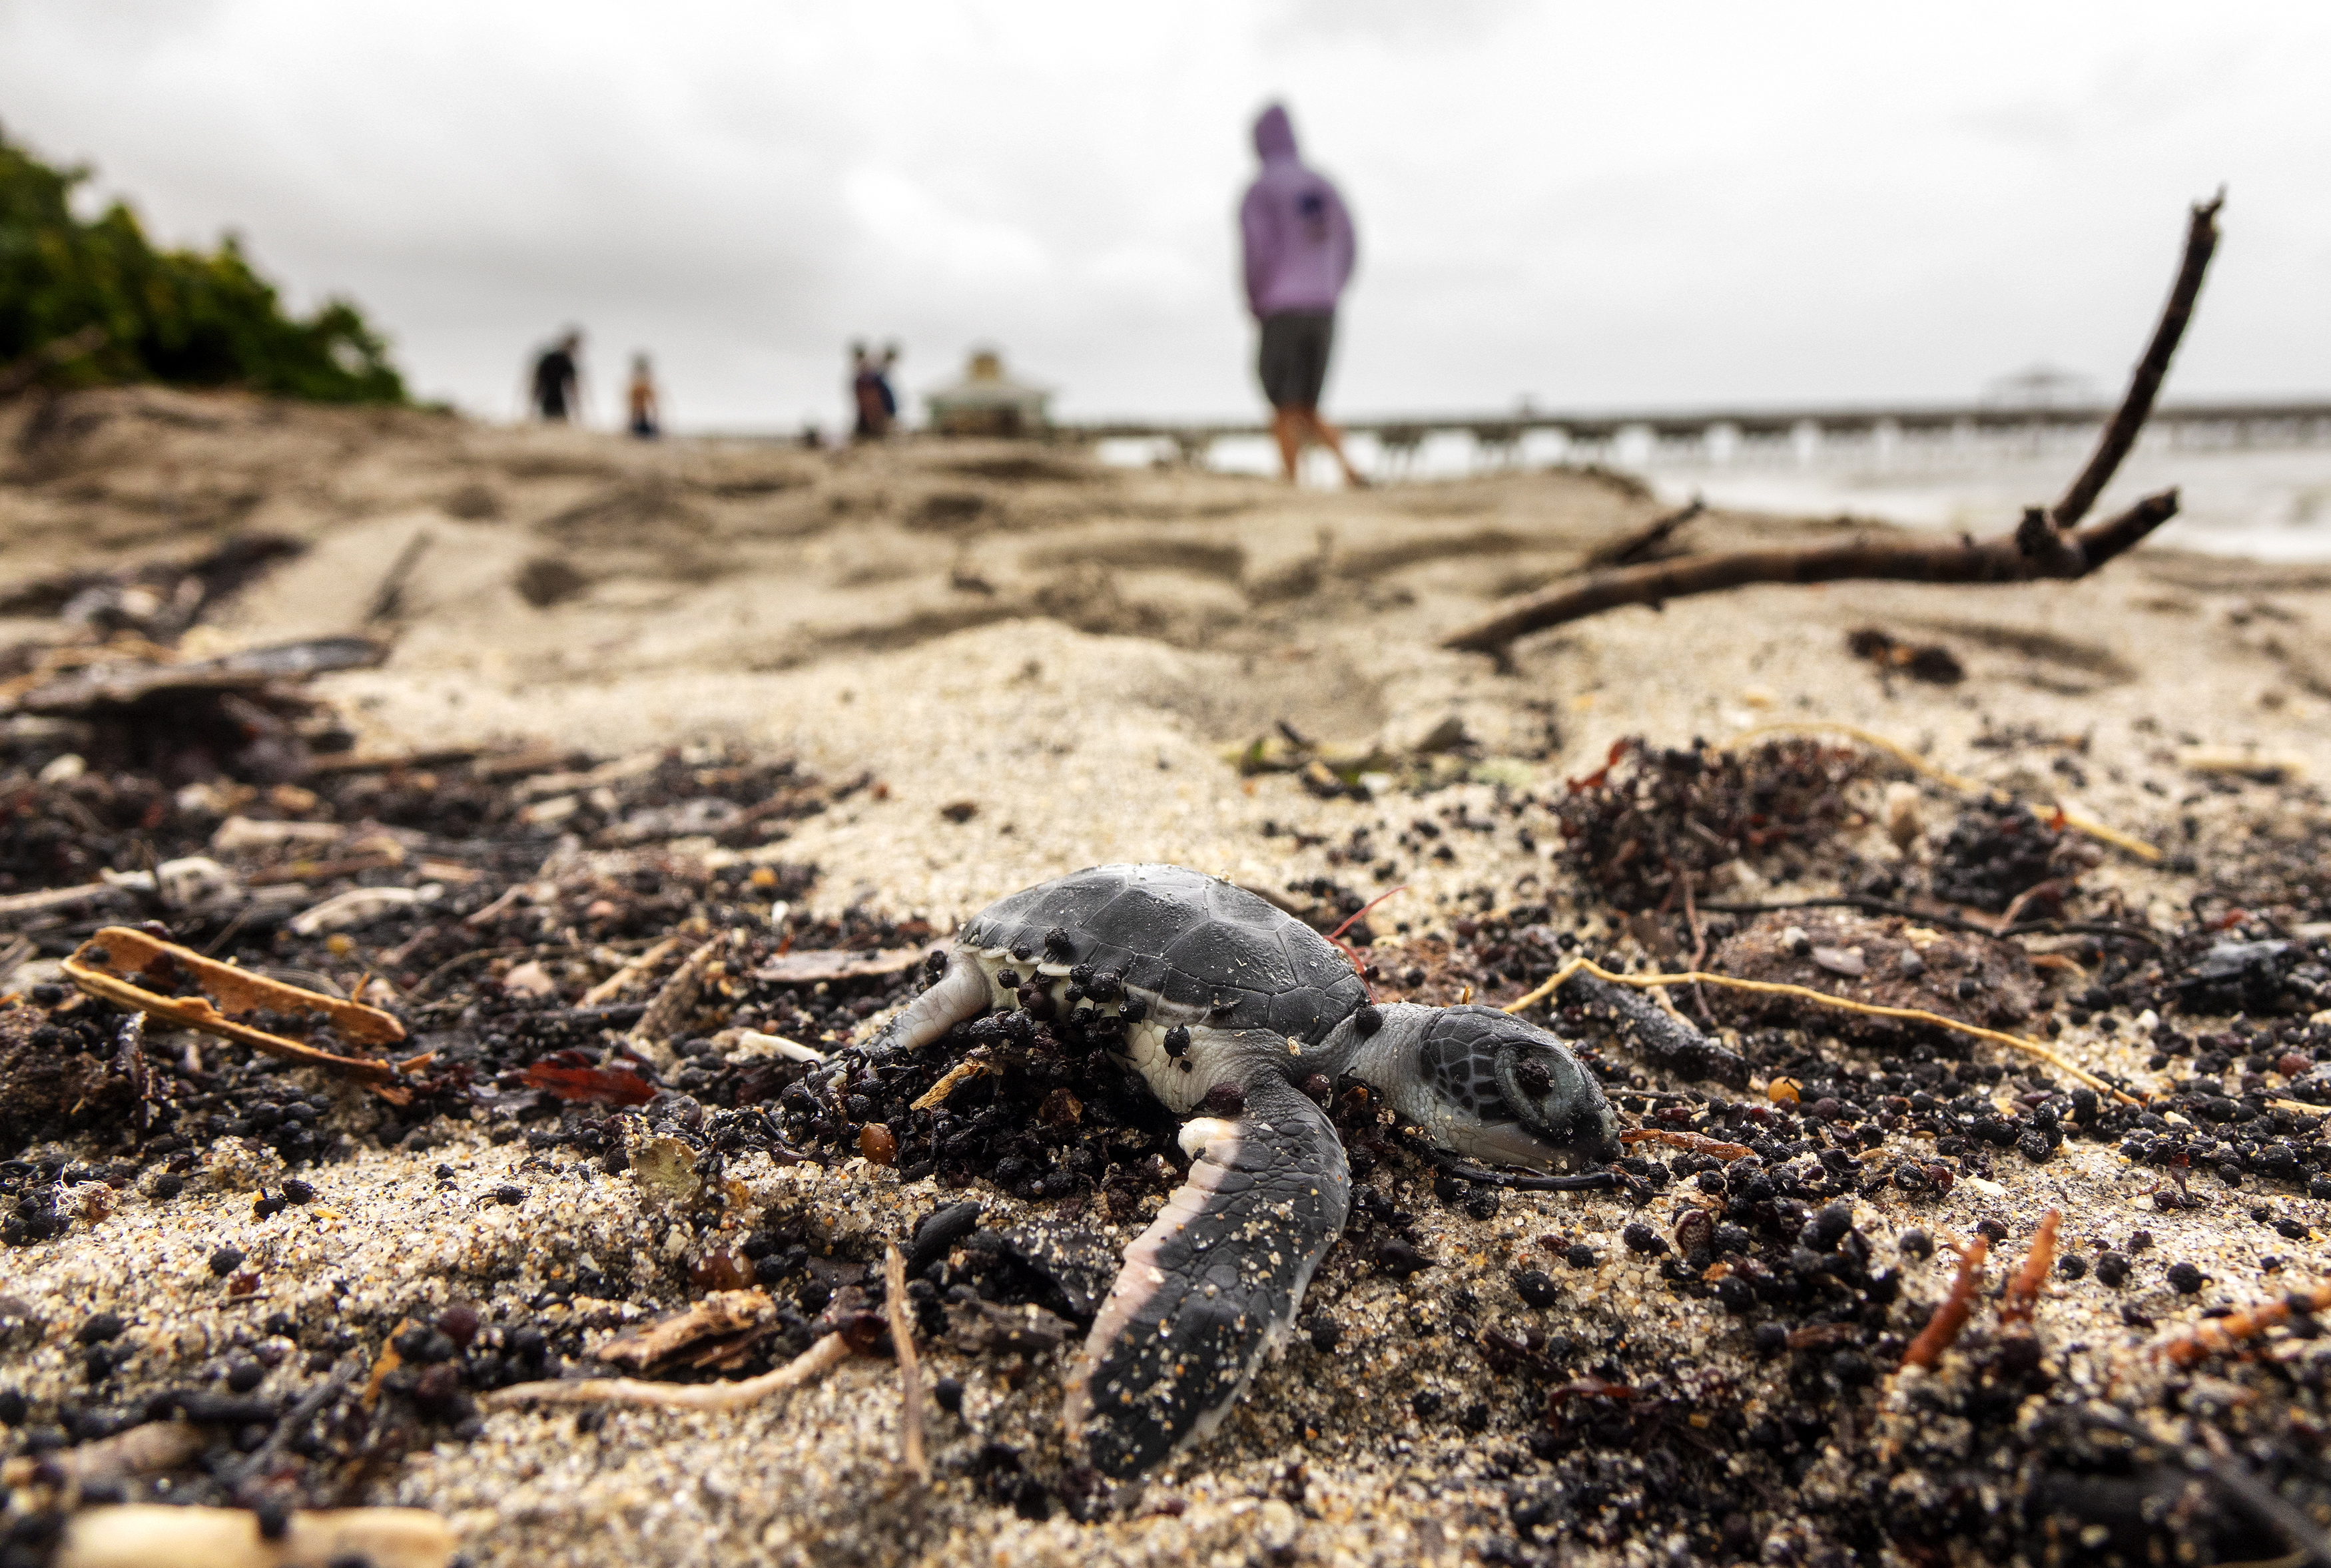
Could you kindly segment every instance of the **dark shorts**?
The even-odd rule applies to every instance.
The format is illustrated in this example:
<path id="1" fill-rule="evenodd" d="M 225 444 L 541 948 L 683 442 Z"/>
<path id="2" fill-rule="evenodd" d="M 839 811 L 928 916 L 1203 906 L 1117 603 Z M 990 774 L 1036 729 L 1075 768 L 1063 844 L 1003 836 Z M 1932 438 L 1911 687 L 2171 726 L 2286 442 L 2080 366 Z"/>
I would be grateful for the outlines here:
<path id="1" fill-rule="evenodd" d="M 1334 337 L 1334 312 L 1290 311 L 1271 315 L 1261 321 L 1259 375 L 1265 394 L 1275 408 L 1318 408 L 1320 400 Z"/>

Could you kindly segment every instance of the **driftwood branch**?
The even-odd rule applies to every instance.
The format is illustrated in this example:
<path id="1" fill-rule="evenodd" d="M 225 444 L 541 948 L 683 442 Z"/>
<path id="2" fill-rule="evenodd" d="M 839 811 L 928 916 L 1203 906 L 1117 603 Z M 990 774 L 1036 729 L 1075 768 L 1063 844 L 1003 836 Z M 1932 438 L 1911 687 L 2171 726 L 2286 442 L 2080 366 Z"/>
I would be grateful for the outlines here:
<path id="1" fill-rule="evenodd" d="M 2222 189 L 2215 198 L 2193 207 L 2181 269 L 2145 353 L 2135 370 L 2124 399 L 2087 465 L 2050 513 L 2050 520 L 2059 530 L 2072 528 L 2085 517 L 2134 443 L 2150 413 L 2171 359 L 2190 318 L 2219 236 L 2214 220 L 2225 199 Z"/>
<path id="2" fill-rule="evenodd" d="M 2179 274 L 2145 354 L 2134 373 L 2129 389 L 2086 468 L 2050 512 L 2032 508 L 2012 533 L 1984 541 L 1927 542 L 1862 540 L 1812 549 L 1774 549 L 1686 556 L 1593 573 L 1580 580 L 1540 593 L 1444 639 L 1442 647 L 1506 659 L 1508 647 L 1519 638 L 1625 604 L 1661 607 L 1668 600 L 1754 584 L 1877 580 L 1946 584 L 2009 583 L 2084 577 L 2133 546 L 2177 513 L 2176 491 L 2162 491 L 2099 523 L 2074 529 L 2109 481 L 2144 423 L 2191 313 L 2216 241 L 2220 197 L 2193 209 Z"/>

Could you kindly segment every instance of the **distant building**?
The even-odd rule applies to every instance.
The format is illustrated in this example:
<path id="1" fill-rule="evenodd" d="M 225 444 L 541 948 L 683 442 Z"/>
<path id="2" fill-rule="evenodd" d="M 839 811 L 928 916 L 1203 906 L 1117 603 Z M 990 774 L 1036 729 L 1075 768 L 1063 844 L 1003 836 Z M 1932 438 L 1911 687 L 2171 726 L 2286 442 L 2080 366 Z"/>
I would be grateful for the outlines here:
<path id="1" fill-rule="evenodd" d="M 981 348 L 971 353 L 964 375 L 957 381 L 925 394 L 930 426 L 942 434 L 1008 437 L 1036 433 L 1048 428 L 1051 389 L 1013 380 L 1005 374 L 999 351 Z"/>

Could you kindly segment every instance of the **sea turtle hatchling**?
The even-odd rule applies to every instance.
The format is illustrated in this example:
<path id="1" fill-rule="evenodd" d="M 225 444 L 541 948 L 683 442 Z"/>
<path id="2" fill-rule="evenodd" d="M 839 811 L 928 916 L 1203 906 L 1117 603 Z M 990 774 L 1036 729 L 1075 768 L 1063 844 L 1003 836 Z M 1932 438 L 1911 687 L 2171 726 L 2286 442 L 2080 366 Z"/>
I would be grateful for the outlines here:
<path id="1" fill-rule="evenodd" d="M 1308 927 L 1234 884 L 1173 865 L 1093 867 L 998 900 L 957 932 L 938 977 L 869 1043 L 871 1055 L 922 1048 L 988 1008 L 1025 1008 L 1110 1046 L 1173 1113 L 1192 1117 L 1179 1134 L 1190 1173 L 1126 1256 L 1071 1373 L 1064 1417 L 1070 1438 L 1103 1474 L 1128 1478 L 1211 1433 L 1238 1400 L 1264 1355 L 1290 1331 L 1312 1273 L 1346 1221 L 1351 1184 L 1346 1155 L 1327 1116 L 1299 1087 L 1315 1075 L 1357 1079 L 1444 1148 L 1473 1159 L 1545 1169 L 1603 1161 L 1616 1154 L 1615 1119 L 1600 1088 L 1561 1040 L 1489 1007 L 1375 1006 L 1346 955 Z"/>

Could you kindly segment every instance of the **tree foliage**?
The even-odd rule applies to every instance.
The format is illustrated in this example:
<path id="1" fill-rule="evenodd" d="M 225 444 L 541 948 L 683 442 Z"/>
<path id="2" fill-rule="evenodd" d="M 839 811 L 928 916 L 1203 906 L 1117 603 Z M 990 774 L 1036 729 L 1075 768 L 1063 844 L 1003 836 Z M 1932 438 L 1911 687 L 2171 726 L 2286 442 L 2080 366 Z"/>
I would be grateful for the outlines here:
<path id="1" fill-rule="evenodd" d="M 0 366 L 92 325 L 107 334 L 103 347 L 48 370 L 45 379 L 68 385 L 147 379 L 193 386 L 236 385 L 258 392 L 332 403 L 402 403 L 407 394 L 384 340 L 352 303 L 335 298 L 303 320 L 286 313 L 274 286 L 252 270 L 233 235 L 210 253 L 154 247 L 130 209 L 117 201 L 90 223 L 74 216 L 71 197 L 90 171 L 51 166 L 0 134 Z"/>

